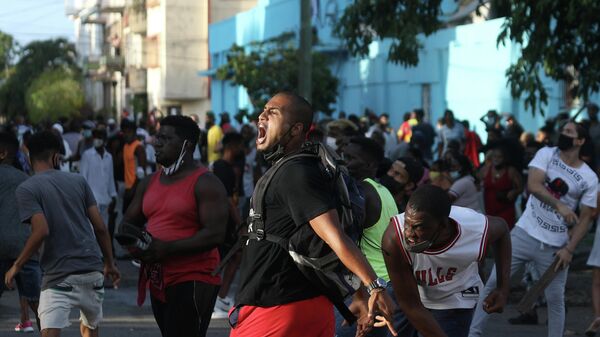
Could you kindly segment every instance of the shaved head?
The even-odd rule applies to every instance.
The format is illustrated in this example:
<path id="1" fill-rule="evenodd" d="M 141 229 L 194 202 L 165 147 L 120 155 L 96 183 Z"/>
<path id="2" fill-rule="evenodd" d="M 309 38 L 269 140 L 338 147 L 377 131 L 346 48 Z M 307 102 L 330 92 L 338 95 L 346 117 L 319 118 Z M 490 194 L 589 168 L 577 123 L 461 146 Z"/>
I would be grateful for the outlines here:
<path id="1" fill-rule="evenodd" d="M 313 120 L 313 109 L 310 103 L 303 97 L 297 94 L 290 92 L 280 92 L 274 96 L 284 96 L 289 100 L 289 104 L 286 109 L 289 113 L 288 117 L 291 124 L 300 123 L 303 125 L 303 133 L 306 134 L 309 130 Z"/>

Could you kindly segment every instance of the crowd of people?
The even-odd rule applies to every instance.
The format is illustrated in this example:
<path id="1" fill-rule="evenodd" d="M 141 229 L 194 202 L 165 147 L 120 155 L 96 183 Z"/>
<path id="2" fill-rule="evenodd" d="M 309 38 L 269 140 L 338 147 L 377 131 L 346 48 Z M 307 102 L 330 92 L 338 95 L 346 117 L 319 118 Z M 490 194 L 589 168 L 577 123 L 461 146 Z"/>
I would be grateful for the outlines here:
<path id="1" fill-rule="evenodd" d="M 511 275 L 524 268 L 529 287 L 550 267 L 558 272 L 543 293 L 548 312 L 548 336 L 562 336 L 565 329 L 565 288 L 569 266 L 576 248 L 595 223 L 600 165 L 600 125 L 597 105 L 587 104 L 587 118 L 562 113 L 550 119 L 534 134 L 525 130 L 514 116 L 490 110 L 480 118 L 488 136 L 485 145 L 467 121 L 457 120 L 450 109 L 432 126 L 421 108 L 407 113 L 397 129 L 390 126 L 389 115 L 366 110 L 362 116 L 339 112 L 339 118 L 315 121 L 310 104 L 301 97 L 284 91 L 271 98 L 257 119 L 235 124 L 225 112 L 218 117 L 208 112 L 202 124 L 197 116 L 168 116 L 159 120 L 67 119 L 31 126 L 20 116 L 0 129 L 0 271 L 8 288 L 18 287 L 21 315 L 15 331 L 34 331 L 29 309 L 45 336 L 58 336 L 67 325 L 70 308 L 80 308 L 82 336 L 97 336 L 105 284 L 118 288 L 120 276 L 113 246 L 119 242 L 132 262 L 141 269 L 137 302 L 142 305 L 149 290 L 153 314 L 163 336 L 205 336 L 211 318 L 229 318 L 234 337 L 259 336 L 481 336 L 489 313 L 501 312 L 507 301 Z M 342 303 L 315 283 L 299 265 L 303 254 L 287 246 L 299 232 L 309 244 L 307 251 L 329 249 L 336 258 L 327 261 L 345 266 L 360 286 Z M 312 149 L 323 147 L 339 166 L 345 192 L 359 197 L 351 209 L 361 234 L 354 238 L 343 219 L 337 182 Z M 600 329 L 600 231 L 587 263 L 594 268 L 592 293 L 594 318 L 587 331 L 591 334 Z M 537 324 L 536 308 L 510 320 L 511 324 Z M 485 257 L 494 257 L 492 273 L 485 273 Z M 326 280 L 325 266 L 315 263 L 311 267 Z M 350 322 L 343 309 L 349 308 L 357 323 Z"/>

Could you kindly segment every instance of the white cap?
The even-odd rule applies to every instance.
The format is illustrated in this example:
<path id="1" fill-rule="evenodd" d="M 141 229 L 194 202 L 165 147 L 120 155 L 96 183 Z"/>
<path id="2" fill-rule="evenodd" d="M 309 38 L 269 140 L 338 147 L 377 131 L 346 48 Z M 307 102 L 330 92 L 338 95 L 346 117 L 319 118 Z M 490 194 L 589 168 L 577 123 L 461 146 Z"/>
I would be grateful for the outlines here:
<path id="1" fill-rule="evenodd" d="M 109 118 L 107 122 L 107 124 L 116 124 L 116 122 L 114 118 Z"/>
<path id="2" fill-rule="evenodd" d="M 64 130 L 61 124 L 57 123 L 56 123 L 52 125 L 52 128 L 56 130 L 62 135 L 64 131 Z"/>

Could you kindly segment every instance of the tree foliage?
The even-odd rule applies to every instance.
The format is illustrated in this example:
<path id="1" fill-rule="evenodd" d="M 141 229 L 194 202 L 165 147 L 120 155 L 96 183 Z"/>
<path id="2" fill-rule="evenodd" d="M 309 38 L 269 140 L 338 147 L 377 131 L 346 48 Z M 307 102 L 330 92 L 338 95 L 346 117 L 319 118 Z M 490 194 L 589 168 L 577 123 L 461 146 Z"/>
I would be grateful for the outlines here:
<path id="1" fill-rule="evenodd" d="M 26 106 L 29 113 L 29 118 L 33 123 L 37 123 L 46 120 L 54 121 L 61 117 L 73 117 L 84 104 L 84 94 L 80 83 L 77 79 L 73 71 L 61 68 L 47 70 L 37 77 L 29 87 L 26 93 Z"/>
<path id="2" fill-rule="evenodd" d="M 586 100 L 592 92 L 598 92 L 600 79 L 600 39 L 598 35 L 600 31 L 600 1 L 590 0 L 573 1 L 565 0 L 491 0 L 491 7 L 496 16 L 506 18 L 497 39 L 497 44 L 504 44 L 509 39 L 522 45 L 522 53 L 516 62 L 507 69 L 506 74 L 511 93 L 516 98 L 525 97 L 525 108 L 531 107 L 533 112 L 547 102 L 548 95 L 542 83 L 542 73 L 555 80 L 564 80 L 569 84 L 573 94 Z M 440 20 L 440 0 L 424 1 L 400 0 L 356 0 L 347 7 L 336 27 L 336 31 L 353 55 L 366 56 L 369 44 L 377 39 L 388 38 L 393 42 L 388 54 L 389 61 L 406 66 L 416 66 L 418 62 L 418 53 L 422 45 L 419 41 L 419 34 L 427 36 L 445 26 Z"/>
<path id="3" fill-rule="evenodd" d="M 76 52 L 73 44 L 62 38 L 39 41 L 34 41 L 25 46 L 20 52 L 20 58 L 14 67 L 13 72 L 0 89 L 0 111 L 10 116 L 21 114 L 27 113 L 26 98 L 26 92 L 35 79 L 47 70 L 58 69 L 63 69 L 68 70 L 73 73 L 75 77 L 79 77 L 79 71 L 76 64 Z"/>
<path id="4" fill-rule="evenodd" d="M 270 40 L 250 43 L 247 48 L 233 44 L 227 54 L 227 63 L 217 69 L 217 78 L 221 80 L 228 80 L 234 85 L 241 85 L 246 89 L 255 111 L 261 111 L 270 97 L 280 91 L 296 91 L 298 83 L 298 74 L 299 70 L 298 53 L 294 43 L 294 33 L 285 33 Z M 334 110 L 329 106 L 336 101 L 338 85 L 338 80 L 333 75 L 328 67 L 329 61 L 326 55 L 313 51 L 312 88 L 312 104 L 315 110 L 330 115 Z"/>
<path id="5" fill-rule="evenodd" d="M 17 53 L 18 44 L 14 40 L 12 36 L 4 33 L 0 30 L 0 79 L 8 77 L 9 69 L 12 65 L 12 63 Z"/>

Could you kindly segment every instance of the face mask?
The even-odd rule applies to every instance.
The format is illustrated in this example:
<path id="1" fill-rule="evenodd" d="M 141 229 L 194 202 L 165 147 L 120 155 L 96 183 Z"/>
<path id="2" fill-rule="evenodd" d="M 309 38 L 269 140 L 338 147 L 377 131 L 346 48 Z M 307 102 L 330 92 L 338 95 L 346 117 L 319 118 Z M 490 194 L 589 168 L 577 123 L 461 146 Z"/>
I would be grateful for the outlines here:
<path id="1" fill-rule="evenodd" d="M 439 176 L 440 178 L 441 173 L 438 171 L 431 171 L 430 170 L 429 175 L 430 180 L 434 180 L 438 178 Z"/>
<path id="2" fill-rule="evenodd" d="M 291 132 L 292 128 L 290 127 L 284 134 L 280 139 L 281 140 L 270 149 L 264 151 L 264 157 L 266 161 L 270 163 L 274 163 L 281 159 L 285 154 L 284 150 L 286 145 L 290 142 L 289 138 L 285 145 L 282 144 L 282 140 Z"/>
<path id="3" fill-rule="evenodd" d="M 403 184 L 397 181 L 392 177 L 386 174 L 387 175 L 383 175 L 380 179 L 380 183 L 389 190 L 392 194 L 396 194 L 401 192 L 404 191 L 406 184 Z"/>
<path id="4" fill-rule="evenodd" d="M 172 175 L 177 172 L 183 163 L 184 161 L 184 156 L 186 153 L 186 148 L 187 140 L 184 140 L 178 159 L 172 164 L 168 167 L 163 168 L 163 173 L 168 176 Z"/>
<path id="5" fill-rule="evenodd" d="M 92 136 L 92 130 L 86 130 L 88 129 L 84 130 L 83 130 L 82 134 L 84 138 L 91 138 Z"/>
<path id="6" fill-rule="evenodd" d="M 409 243 L 406 238 L 403 241 L 403 245 L 406 250 L 413 253 L 421 253 L 430 248 L 437 240 L 439 236 L 440 232 L 440 230 L 438 230 L 431 239 L 432 240 L 426 240 L 413 245 L 409 244 Z"/>
<path id="7" fill-rule="evenodd" d="M 560 134 L 558 140 L 557 147 L 562 151 L 566 151 L 572 148 L 574 145 L 573 143 L 575 139 L 574 137 L 570 137 L 563 134 Z"/>
<path id="8" fill-rule="evenodd" d="M 104 145 L 104 141 L 103 139 L 99 139 L 95 138 L 93 141 L 93 146 L 96 148 L 100 148 Z"/>
<path id="9" fill-rule="evenodd" d="M 460 172 L 458 171 L 451 171 L 450 173 L 450 177 L 454 180 L 458 179 L 459 177 L 460 179 Z"/>
<path id="10" fill-rule="evenodd" d="M 332 149 L 332 150 L 336 151 L 337 149 L 336 139 L 333 137 L 327 136 L 326 139 L 326 145 Z"/>

